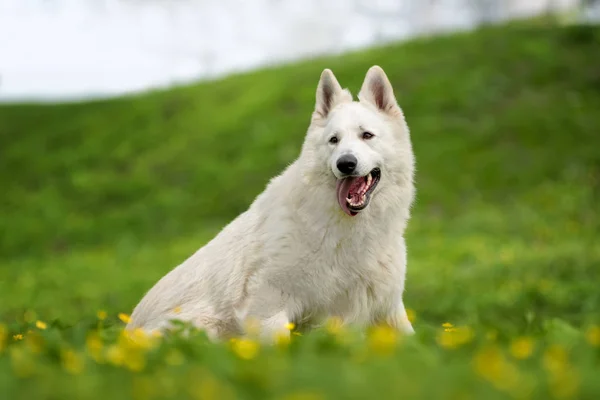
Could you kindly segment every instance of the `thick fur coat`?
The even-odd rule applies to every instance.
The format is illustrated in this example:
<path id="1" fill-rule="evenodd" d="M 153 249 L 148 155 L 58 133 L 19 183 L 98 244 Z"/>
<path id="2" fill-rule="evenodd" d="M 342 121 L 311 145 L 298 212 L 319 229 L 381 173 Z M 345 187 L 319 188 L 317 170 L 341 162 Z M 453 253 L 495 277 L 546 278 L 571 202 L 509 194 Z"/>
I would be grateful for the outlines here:
<path id="1" fill-rule="evenodd" d="M 403 333 L 413 333 L 403 302 L 407 258 L 404 234 L 415 192 L 413 183 L 414 159 L 408 128 L 402 111 L 396 101 L 391 84 L 381 67 L 375 66 L 369 69 L 356 102 L 348 90 L 342 88 L 330 70 L 323 70 L 317 89 L 316 105 L 299 157 L 278 176 L 272 179 L 247 210 L 227 225 L 217 236 L 161 279 L 144 297 L 134 310 L 128 328 L 141 328 L 148 331 L 167 329 L 172 319 L 189 321 L 216 340 L 245 334 L 248 321 L 258 321 L 261 337 L 268 341 L 276 335 L 289 335 L 288 324 L 292 323 L 301 328 L 310 328 L 333 316 L 338 317 L 345 323 L 361 327 L 387 322 Z M 346 177 L 364 179 L 374 170 L 380 176 L 361 209 L 350 207 L 336 185 Z M 340 170 L 342 156 L 355 158 L 351 175 Z"/>

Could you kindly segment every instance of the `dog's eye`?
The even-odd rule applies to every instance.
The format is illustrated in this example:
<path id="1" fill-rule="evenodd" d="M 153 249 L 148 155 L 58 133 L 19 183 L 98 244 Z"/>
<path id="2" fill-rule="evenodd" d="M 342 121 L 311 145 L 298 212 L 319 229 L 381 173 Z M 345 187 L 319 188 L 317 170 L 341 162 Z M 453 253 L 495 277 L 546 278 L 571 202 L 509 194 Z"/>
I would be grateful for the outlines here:
<path id="1" fill-rule="evenodd" d="M 339 140 L 336 136 L 334 136 L 329 139 L 329 143 L 333 144 L 337 144 Z"/>
<path id="2" fill-rule="evenodd" d="M 363 139 L 367 140 L 372 138 L 375 136 L 371 133 L 369 132 L 363 132 L 362 137 Z"/>

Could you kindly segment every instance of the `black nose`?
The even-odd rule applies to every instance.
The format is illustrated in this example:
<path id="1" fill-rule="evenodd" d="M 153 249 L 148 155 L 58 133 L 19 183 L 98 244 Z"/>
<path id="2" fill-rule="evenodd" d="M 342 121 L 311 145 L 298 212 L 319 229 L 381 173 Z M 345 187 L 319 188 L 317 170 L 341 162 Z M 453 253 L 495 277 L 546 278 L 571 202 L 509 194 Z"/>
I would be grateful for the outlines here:
<path id="1" fill-rule="evenodd" d="M 356 167 L 357 163 L 357 161 L 356 157 L 350 154 L 345 154 L 340 157 L 337 161 L 336 165 L 339 171 L 344 174 L 349 174 L 353 173 Z"/>

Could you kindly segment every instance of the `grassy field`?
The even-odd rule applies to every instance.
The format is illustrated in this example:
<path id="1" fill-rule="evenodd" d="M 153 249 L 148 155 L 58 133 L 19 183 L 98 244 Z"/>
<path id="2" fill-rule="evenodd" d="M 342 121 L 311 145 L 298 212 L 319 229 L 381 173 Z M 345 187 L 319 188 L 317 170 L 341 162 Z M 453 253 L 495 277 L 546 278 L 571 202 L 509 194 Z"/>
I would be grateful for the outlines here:
<path id="1" fill-rule="evenodd" d="M 0 109 L 0 399 L 285 399 L 290 400 L 398 398 L 449 399 L 542 399 L 599 398 L 600 389 L 600 203 L 600 27 L 560 27 L 513 24 L 469 33 L 426 39 L 235 76 L 223 80 L 120 99 L 63 105 L 2 105 Z M 418 335 L 404 339 L 381 327 L 361 338 L 335 324 L 268 349 L 248 339 L 216 346 L 207 343 L 201 332 L 186 341 L 180 337 L 127 339 L 121 331 L 128 314 L 146 290 L 248 206 L 269 180 L 298 155 L 314 102 L 314 93 L 321 69 L 331 67 L 342 84 L 356 93 L 369 65 L 380 64 L 388 74 L 408 119 L 417 158 L 417 200 L 407 234 L 409 264 L 406 298 Z"/>

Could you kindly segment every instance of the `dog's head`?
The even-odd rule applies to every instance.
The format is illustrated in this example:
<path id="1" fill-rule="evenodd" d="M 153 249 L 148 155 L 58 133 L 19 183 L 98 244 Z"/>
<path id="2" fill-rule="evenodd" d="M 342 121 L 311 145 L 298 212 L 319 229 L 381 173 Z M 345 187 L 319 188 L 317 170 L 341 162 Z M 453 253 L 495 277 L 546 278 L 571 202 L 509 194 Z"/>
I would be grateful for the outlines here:
<path id="1" fill-rule="evenodd" d="M 402 185 L 411 185 L 414 163 L 408 128 L 405 122 L 404 115 L 395 98 L 391 84 L 383 70 L 377 66 L 373 66 L 368 71 L 361 89 L 358 95 L 359 101 L 353 101 L 352 96 L 348 90 L 341 87 L 331 70 L 326 69 L 322 72 L 316 95 L 316 105 L 308 132 L 303 151 L 309 154 L 315 168 L 326 172 L 324 178 L 336 183 L 336 196 L 341 209 L 350 216 L 354 216 L 368 207 L 372 199 L 385 192 L 384 187 L 400 189 Z M 394 202 L 393 194 L 388 193 L 386 200 Z"/>

